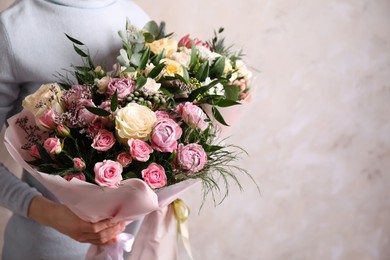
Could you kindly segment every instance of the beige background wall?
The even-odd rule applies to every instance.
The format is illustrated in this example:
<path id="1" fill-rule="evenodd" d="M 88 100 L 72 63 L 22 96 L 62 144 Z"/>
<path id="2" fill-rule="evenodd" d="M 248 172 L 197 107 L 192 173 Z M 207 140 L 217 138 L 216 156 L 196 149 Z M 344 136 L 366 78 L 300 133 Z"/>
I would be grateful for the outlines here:
<path id="1" fill-rule="evenodd" d="M 242 194 L 236 187 L 232 188 L 229 197 L 217 208 L 207 204 L 198 216 L 197 211 L 200 205 L 200 189 L 191 190 L 184 198 L 192 209 L 189 225 L 195 259 L 309 259 L 390 259 L 390 38 L 390 0 L 315 0 L 260 0 L 168 1 L 136 0 L 156 20 L 166 20 L 169 31 L 175 31 L 177 35 L 189 34 L 203 38 L 211 38 L 213 28 L 226 27 L 227 41 L 245 49 L 247 62 L 261 71 L 254 99 L 233 129 L 231 141 L 243 146 L 251 154 L 242 163 L 252 174 L 261 187 L 261 196 L 247 178 L 241 178 L 245 190 Z M 0 0 L 0 8 L 4 8 L 10 1 Z M 0 225 L 8 217 L 2 210 Z M 181 259 L 187 259 L 181 251 Z"/>

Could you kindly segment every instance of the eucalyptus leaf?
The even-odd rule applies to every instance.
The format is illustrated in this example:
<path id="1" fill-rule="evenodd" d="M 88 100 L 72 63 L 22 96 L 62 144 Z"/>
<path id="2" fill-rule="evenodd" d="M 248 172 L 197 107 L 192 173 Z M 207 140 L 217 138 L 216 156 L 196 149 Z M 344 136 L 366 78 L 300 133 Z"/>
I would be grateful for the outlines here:
<path id="1" fill-rule="evenodd" d="M 155 36 L 148 32 L 144 32 L 143 34 L 145 39 L 145 42 L 150 43 L 154 41 L 155 40 Z"/>
<path id="2" fill-rule="evenodd" d="M 102 117 L 106 117 L 111 115 L 111 113 L 103 109 L 95 107 L 87 106 L 84 107 L 90 112 L 94 114 Z"/>
<path id="3" fill-rule="evenodd" d="M 155 21 L 149 21 L 143 28 L 144 31 L 146 31 L 150 33 L 155 37 L 157 37 L 159 35 L 160 31 L 159 27 Z"/>
<path id="4" fill-rule="evenodd" d="M 135 66 L 139 66 L 142 55 L 141 53 L 134 53 L 130 59 L 131 64 L 134 64 Z"/>

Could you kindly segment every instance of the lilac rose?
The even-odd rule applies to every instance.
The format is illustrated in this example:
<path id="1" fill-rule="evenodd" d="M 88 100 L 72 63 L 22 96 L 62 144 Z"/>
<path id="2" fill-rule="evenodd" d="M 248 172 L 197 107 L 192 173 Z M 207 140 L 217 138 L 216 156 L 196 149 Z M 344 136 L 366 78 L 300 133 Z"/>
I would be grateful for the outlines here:
<path id="1" fill-rule="evenodd" d="M 124 78 L 114 78 L 109 82 L 106 93 L 110 98 L 117 90 L 118 101 L 122 101 L 127 98 L 130 94 L 134 92 L 135 88 L 135 83 L 133 80 Z"/>
<path id="2" fill-rule="evenodd" d="M 181 137 L 182 133 L 182 129 L 174 120 L 170 119 L 163 119 L 158 121 L 152 130 L 151 139 L 152 148 L 158 151 L 163 152 L 171 152 L 177 148 L 177 140 Z"/>
<path id="3" fill-rule="evenodd" d="M 198 106 L 197 106 L 190 102 L 186 102 L 184 103 L 180 103 L 177 108 L 177 111 L 180 115 L 185 123 L 192 127 L 196 127 L 203 131 L 204 130 L 208 127 L 208 123 L 206 122 L 207 116 L 202 109 Z"/>
<path id="4" fill-rule="evenodd" d="M 207 155 L 202 146 L 198 144 L 192 143 L 187 145 L 179 144 L 178 146 L 177 153 L 175 159 L 175 165 L 178 169 L 191 172 L 191 173 L 195 173 L 198 172 L 203 169 L 207 161 Z"/>

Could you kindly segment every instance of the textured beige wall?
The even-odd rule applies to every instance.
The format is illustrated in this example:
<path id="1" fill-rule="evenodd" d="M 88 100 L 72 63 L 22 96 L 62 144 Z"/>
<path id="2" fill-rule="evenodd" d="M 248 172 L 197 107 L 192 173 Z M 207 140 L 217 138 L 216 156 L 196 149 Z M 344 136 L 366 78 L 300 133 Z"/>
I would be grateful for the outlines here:
<path id="1" fill-rule="evenodd" d="M 201 38 L 211 37 L 213 29 L 223 25 L 226 29 L 226 36 L 239 47 L 244 47 L 248 62 L 261 71 L 254 101 L 246 108 L 246 112 L 233 129 L 231 140 L 245 148 L 251 155 L 242 162 L 252 174 L 260 186 L 262 194 L 258 194 L 255 188 L 247 178 L 241 178 L 245 190 L 242 194 L 236 187 L 232 188 L 229 197 L 218 207 L 207 204 L 198 216 L 197 211 L 200 205 L 200 189 L 194 189 L 183 197 L 192 209 L 189 225 L 195 259 L 352 259 L 390 259 L 390 253 L 390 82 L 390 2 L 386 0 L 315 0 L 262 0 L 168 1 L 136 0 L 155 20 L 165 20 L 168 24 L 168 31 L 174 31 L 179 35 L 190 33 Z M 8 1 L 1 0 L 0 8 Z M 187 259 L 181 251 L 181 259 Z"/>

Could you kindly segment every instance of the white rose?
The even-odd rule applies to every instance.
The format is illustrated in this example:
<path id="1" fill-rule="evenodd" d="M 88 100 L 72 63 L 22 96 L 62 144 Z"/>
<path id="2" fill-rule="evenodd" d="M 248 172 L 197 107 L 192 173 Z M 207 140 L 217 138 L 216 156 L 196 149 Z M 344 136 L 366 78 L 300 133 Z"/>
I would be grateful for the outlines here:
<path id="1" fill-rule="evenodd" d="M 40 87 L 37 91 L 30 95 L 25 98 L 22 103 L 23 108 L 31 112 L 35 117 L 35 118 L 39 118 L 44 115 L 45 112 L 52 109 L 59 114 L 63 113 L 63 108 L 61 99 L 62 93 L 60 86 L 56 83 L 48 83 L 50 84 L 45 84 Z"/>
<path id="2" fill-rule="evenodd" d="M 161 83 L 157 83 L 154 79 L 150 78 L 147 78 L 147 80 L 145 84 L 143 85 L 142 89 L 143 91 L 148 93 L 149 94 L 153 94 L 157 93 L 161 85 Z"/>
<path id="3" fill-rule="evenodd" d="M 119 140 L 123 143 L 127 143 L 128 139 L 135 139 L 148 140 L 153 128 L 153 127 L 157 121 L 157 117 L 153 111 L 147 107 L 134 103 L 130 103 L 125 107 L 120 109 L 117 114 L 115 118 L 116 129 L 116 133 Z"/>

